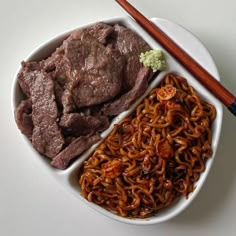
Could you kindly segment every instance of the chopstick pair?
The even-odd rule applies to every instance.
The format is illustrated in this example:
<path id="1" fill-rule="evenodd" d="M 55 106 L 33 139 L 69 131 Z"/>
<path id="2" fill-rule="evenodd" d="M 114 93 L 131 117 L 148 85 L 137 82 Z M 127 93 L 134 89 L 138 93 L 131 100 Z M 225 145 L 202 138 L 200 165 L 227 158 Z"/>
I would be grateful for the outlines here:
<path id="1" fill-rule="evenodd" d="M 208 72 L 189 55 L 181 48 L 170 38 L 158 27 L 150 21 L 135 8 L 131 4 L 125 0 L 117 0 L 115 1 L 122 6 L 137 22 L 140 25 L 155 39 L 177 60 L 200 82 L 216 97 L 236 116 L 236 97 L 230 92 L 219 82 Z"/>

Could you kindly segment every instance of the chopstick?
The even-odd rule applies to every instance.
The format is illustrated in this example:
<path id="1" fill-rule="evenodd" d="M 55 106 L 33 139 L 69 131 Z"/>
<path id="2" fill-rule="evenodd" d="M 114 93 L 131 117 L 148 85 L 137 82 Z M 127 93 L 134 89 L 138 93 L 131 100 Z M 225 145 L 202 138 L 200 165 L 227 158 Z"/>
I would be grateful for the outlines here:
<path id="1" fill-rule="evenodd" d="M 179 62 L 204 86 L 216 97 L 236 116 L 236 97 L 230 92 L 219 82 L 208 72 L 189 55 L 160 29 L 159 27 L 155 25 L 150 21 L 135 8 L 131 4 L 125 0 L 117 0 L 115 1 L 128 12 L 136 21 L 140 25 L 156 40 Z"/>

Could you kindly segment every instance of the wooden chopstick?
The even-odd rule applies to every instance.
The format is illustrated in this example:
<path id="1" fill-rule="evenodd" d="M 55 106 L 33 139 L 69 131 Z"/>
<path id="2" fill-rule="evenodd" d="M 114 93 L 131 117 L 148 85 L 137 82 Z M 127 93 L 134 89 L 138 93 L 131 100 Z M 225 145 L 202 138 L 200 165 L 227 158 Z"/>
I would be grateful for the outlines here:
<path id="1" fill-rule="evenodd" d="M 155 25 L 150 21 L 129 3 L 125 0 L 116 0 L 116 2 L 122 6 L 137 22 L 139 24 L 155 39 L 178 61 L 199 81 L 216 97 L 236 116 L 236 97 L 230 92 L 208 72 L 189 55 L 160 29 L 159 27 Z"/>

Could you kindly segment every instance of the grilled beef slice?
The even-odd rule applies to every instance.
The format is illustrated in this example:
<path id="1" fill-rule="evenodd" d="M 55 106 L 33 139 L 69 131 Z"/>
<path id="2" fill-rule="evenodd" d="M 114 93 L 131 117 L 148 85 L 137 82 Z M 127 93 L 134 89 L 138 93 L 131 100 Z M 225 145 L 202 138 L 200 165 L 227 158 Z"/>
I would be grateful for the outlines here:
<path id="1" fill-rule="evenodd" d="M 121 88 L 122 82 L 122 76 L 124 63 L 123 58 L 117 50 L 114 50 L 109 47 L 105 47 L 101 44 L 97 42 L 97 40 L 85 31 L 83 31 L 79 39 L 72 40 L 65 43 L 65 57 L 68 61 L 71 67 L 70 74 L 73 98 L 74 102 L 76 103 L 77 107 L 85 107 L 103 103 L 111 99 L 119 93 Z"/>
<path id="2" fill-rule="evenodd" d="M 50 74 L 42 72 L 37 74 L 37 76 L 31 84 L 32 85 L 30 89 L 31 96 L 32 102 L 32 118 L 34 127 L 32 137 L 32 143 L 36 150 L 40 153 L 50 158 L 52 158 L 58 154 L 61 150 L 64 143 L 64 140 L 57 122 L 58 118 L 58 111 L 57 106 L 55 100 L 54 88 L 54 84 Z"/>
<path id="3" fill-rule="evenodd" d="M 120 51 L 121 54 L 124 55 L 126 61 L 126 65 L 124 71 L 124 85 L 123 83 L 124 88 L 128 90 L 132 89 L 135 85 L 136 81 L 139 71 L 144 66 L 140 63 L 139 59 L 139 55 L 143 52 L 147 51 L 151 49 L 149 45 L 136 33 L 129 29 L 121 25 L 117 24 L 113 27 L 116 33 L 116 37 L 113 43 L 115 48 Z"/>
<path id="4" fill-rule="evenodd" d="M 129 108 L 132 103 L 144 93 L 148 85 L 148 82 L 152 74 L 150 70 L 143 67 L 139 60 L 139 54 L 150 49 L 150 48 L 142 38 L 128 28 L 117 24 L 113 26 L 100 22 L 86 28 L 73 31 L 53 53 L 51 56 L 38 62 L 23 62 L 21 70 L 18 75 L 18 81 L 23 93 L 27 98 L 27 100 L 22 101 L 15 112 L 15 116 L 16 122 L 19 128 L 25 135 L 31 139 L 33 145 L 37 151 L 43 155 L 52 159 L 52 166 L 61 169 L 65 169 L 69 162 L 86 150 L 101 138 L 96 133 L 102 131 L 109 127 L 109 121 L 114 116 Z"/>
<path id="5" fill-rule="evenodd" d="M 105 116 L 95 116 L 87 115 L 83 113 L 69 113 L 71 114 L 66 114 L 62 115 L 59 125 L 62 127 L 63 133 L 67 136 L 71 136 L 76 137 L 80 136 L 87 135 L 92 132 L 98 132 L 103 131 L 109 127 L 109 121 L 107 117 Z"/>
<path id="6" fill-rule="evenodd" d="M 76 157 L 81 154 L 85 151 L 90 147 L 101 139 L 99 135 L 97 134 L 93 135 L 81 136 L 76 139 L 63 150 L 52 160 L 51 165 L 59 169 L 64 169 L 67 167 L 71 160 L 72 160 Z"/>
<path id="7" fill-rule="evenodd" d="M 129 91 L 113 102 L 108 103 L 104 105 L 104 107 L 102 110 L 104 115 L 111 116 L 115 116 L 128 109 L 139 97 L 143 95 L 148 87 L 148 80 L 150 72 L 149 69 L 143 67 L 143 68 L 140 69 L 136 79 L 134 87 Z"/>

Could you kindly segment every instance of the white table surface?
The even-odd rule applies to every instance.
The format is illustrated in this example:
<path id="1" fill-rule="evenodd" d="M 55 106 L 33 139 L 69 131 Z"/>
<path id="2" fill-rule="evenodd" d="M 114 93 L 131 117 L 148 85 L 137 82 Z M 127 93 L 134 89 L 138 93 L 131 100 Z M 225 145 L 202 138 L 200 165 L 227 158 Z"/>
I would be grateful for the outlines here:
<path id="1" fill-rule="evenodd" d="M 1 74 L 0 99 L 1 103 L 0 126 L 0 235 L 4 236 L 79 235 L 127 236 L 134 235 L 182 235 L 223 235 L 228 236 L 236 234 L 236 118 L 225 109 L 220 143 L 212 169 L 202 190 L 191 206 L 180 215 L 168 222 L 149 226 L 137 226 L 122 224 L 99 214 L 81 202 L 56 181 L 46 169 L 39 168 L 38 163 L 27 154 L 27 148 L 17 134 L 11 110 L 11 87 L 13 78 L 21 60 L 25 58 L 34 48 L 46 40 L 62 32 L 76 27 L 80 25 L 116 16 L 127 15 L 113 0 L 103 0 L 99 1 L 91 0 L 37 0 L 0 0 L 0 30 L 1 34 L 0 67 Z M 196 1 L 182 0 L 175 1 L 171 0 L 132 0 L 131 2 L 148 17 L 159 17 L 169 19 L 182 25 L 198 36 L 209 50 L 218 68 L 223 84 L 236 94 L 236 2 L 232 0 L 200 0 Z"/>

